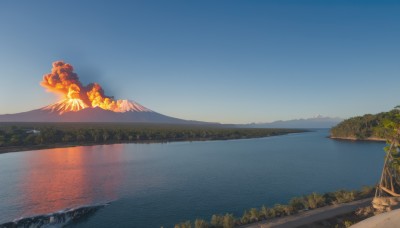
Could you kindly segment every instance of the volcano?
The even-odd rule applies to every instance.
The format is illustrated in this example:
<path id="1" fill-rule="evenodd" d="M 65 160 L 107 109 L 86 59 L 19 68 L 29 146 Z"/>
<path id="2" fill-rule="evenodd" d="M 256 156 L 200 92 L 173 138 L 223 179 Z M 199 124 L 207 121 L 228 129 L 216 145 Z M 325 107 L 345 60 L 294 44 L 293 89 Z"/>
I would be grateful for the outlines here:
<path id="1" fill-rule="evenodd" d="M 91 83 L 85 86 L 81 82 L 72 65 L 61 61 L 57 61 L 52 64 L 52 68 L 50 73 L 44 75 L 40 85 L 47 89 L 47 91 L 61 95 L 62 99 L 57 103 L 38 109 L 21 113 L 0 115 L 0 122 L 120 122 L 153 123 L 185 124 L 210 123 L 197 121 L 184 120 L 163 115 L 153 111 L 133 101 L 122 99 L 116 99 L 112 96 L 106 96 L 104 90 L 98 83 Z"/>
<path id="2" fill-rule="evenodd" d="M 123 100 L 121 104 L 121 111 L 117 112 L 103 109 L 99 107 L 85 107 L 78 110 L 81 105 L 79 101 L 66 101 L 64 100 L 42 108 L 30 111 L 12 114 L 6 114 L 0 115 L 0 122 L 107 122 L 152 123 L 181 124 L 210 124 L 210 123 L 198 121 L 186 120 L 170 117 L 153 111 L 133 101 Z"/>

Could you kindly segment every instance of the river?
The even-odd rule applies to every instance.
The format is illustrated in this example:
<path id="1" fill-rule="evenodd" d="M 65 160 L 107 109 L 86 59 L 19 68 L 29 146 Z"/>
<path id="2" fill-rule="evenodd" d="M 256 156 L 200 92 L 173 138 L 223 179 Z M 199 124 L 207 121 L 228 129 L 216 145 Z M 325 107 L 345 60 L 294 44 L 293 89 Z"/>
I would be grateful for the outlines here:
<path id="1" fill-rule="evenodd" d="M 359 189 L 363 186 L 377 183 L 383 163 L 383 142 L 357 142 L 332 140 L 328 138 L 328 130 L 315 130 L 317 131 L 254 139 L 219 141 L 160 143 L 150 144 L 118 144 L 41 150 L 0 154 L 0 224 L 11 221 L 17 218 L 50 213 L 67 208 L 110 202 L 110 204 L 85 219 L 68 225 L 72 227 L 172 227 L 176 223 L 197 218 L 209 220 L 212 214 L 229 212 L 239 217 L 244 210 L 254 207 L 271 206 L 277 203 L 286 203 L 291 197 L 317 192 L 323 193 L 340 189 Z"/>

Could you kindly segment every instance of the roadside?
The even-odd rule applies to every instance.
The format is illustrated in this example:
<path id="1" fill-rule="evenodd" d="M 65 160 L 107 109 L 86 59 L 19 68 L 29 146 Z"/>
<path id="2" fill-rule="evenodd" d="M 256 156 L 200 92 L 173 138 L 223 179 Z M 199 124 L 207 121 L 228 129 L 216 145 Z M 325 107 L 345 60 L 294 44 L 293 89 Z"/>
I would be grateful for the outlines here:
<path id="1" fill-rule="evenodd" d="M 307 211 L 301 212 L 297 214 L 289 216 L 282 217 L 250 224 L 239 227 L 246 228 L 252 228 L 283 227 L 287 228 L 292 227 L 296 227 L 308 225 L 319 221 L 329 219 L 341 215 L 347 214 L 353 212 L 359 208 L 364 207 L 370 206 L 373 198 L 368 198 L 352 202 L 327 206 Z"/>

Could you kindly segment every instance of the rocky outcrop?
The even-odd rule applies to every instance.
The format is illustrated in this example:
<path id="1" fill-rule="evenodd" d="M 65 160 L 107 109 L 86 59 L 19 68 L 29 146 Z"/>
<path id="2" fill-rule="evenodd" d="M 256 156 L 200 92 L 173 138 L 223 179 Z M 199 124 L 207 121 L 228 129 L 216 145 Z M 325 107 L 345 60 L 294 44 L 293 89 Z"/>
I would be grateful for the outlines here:
<path id="1" fill-rule="evenodd" d="M 53 226 L 61 226 L 66 224 L 71 221 L 75 221 L 82 218 L 94 213 L 101 208 L 109 204 L 101 204 L 97 205 L 83 206 L 81 207 L 68 209 L 53 213 L 49 214 L 35 216 L 26 218 L 21 218 L 8 223 L 0 224 L 0 228 L 6 228 L 29 227 L 36 227 L 34 228 Z"/>

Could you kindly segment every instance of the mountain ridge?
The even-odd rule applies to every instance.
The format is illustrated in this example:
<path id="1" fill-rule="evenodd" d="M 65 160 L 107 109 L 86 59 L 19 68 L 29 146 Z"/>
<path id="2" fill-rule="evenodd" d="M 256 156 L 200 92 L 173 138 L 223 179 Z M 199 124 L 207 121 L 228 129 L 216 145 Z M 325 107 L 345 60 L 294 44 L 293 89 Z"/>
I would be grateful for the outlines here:
<path id="1" fill-rule="evenodd" d="M 263 123 L 251 123 L 242 125 L 240 125 L 244 127 L 261 128 L 330 128 L 334 126 L 335 126 L 342 121 L 343 121 L 343 119 L 336 117 L 327 117 L 319 115 L 318 116 L 310 118 L 304 118 L 288 120 L 280 120 L 271 122 Z"/>
<path id="2" fill-rule="evenodd" d="M 89 107 L 78 111 L 72 111 L 60 113 L 48 108 L 49 106 L 46 107 L 29 111 L 11 114 L 4 114 L 0 115 L 0 122 L 112 122 L 147 123 L 159 123 L 182 124 L 208 124 L 211 122 L 206 122 L 191 120 L 185 120 L 168 116 L 152 111 L 149 109 L 145 108 L 146 111 L 142 111 L 132 110 L 124 112 L 116 112 L 102 109 L 98 107 L 93 108 Z M 212 124 L 219 124 L 217 123 L 211 123 Z"/>

